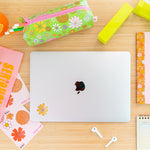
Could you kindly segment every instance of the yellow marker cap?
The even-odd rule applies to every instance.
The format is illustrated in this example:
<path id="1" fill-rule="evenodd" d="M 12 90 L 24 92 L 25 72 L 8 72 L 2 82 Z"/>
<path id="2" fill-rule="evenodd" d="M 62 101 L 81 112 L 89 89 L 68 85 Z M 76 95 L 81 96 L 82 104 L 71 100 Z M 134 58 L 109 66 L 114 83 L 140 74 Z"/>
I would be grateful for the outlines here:
<path id="1" fill-rule="evenodd" d="M 121 26 L 129 16 L 133 10 L 133 9 L 129 4 L 125 3 L 115 15 L 110 21 L 103 29 L 99 34 L 98 36 L 98 40 L 102 42 L 104 44 L 106 44 L 115 33 Z"/>
<path id="2" fill-rule="evenodd" d="M 140 0 L 138 4 L 134 10 L 134 14 L 135 14 L 144 18 L 150 21 L 150 4 L 143 0 Z"/>

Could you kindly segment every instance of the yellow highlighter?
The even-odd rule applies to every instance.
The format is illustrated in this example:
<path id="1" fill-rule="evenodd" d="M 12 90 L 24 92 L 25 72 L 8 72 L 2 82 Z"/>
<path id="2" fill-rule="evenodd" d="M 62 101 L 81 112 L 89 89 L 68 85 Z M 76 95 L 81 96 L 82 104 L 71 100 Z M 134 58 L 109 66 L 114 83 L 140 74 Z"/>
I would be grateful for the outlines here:
<path id="1" fill-rule="evenodd" d="M 111 20 L 104 28 L 99 34 L 98 36 L 98 40 L 102 42 L 104 44 L 106 44 L 115 33 L 121 26 L 129 16 L 133 10 L 133 9 L 129 4 L 125 3 L 116 14 Z"/>
<path id="2" fill-rule="evenodd" d="M 139 0 L 139 2 L 135 9 L 134 10 L 134 14 L 138 15 L 150 21 L 150 1 L 148 0 Z"/>

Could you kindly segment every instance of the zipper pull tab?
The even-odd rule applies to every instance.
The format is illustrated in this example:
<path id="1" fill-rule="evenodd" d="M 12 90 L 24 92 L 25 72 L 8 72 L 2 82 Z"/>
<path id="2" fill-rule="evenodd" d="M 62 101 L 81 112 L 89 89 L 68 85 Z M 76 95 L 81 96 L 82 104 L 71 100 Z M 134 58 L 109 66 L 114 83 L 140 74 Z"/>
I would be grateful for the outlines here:
<path id="1" fill-rule="evenodd" d="M 25 21 L 23 17 L 19 17 L 19 19 L 18 19 L 20 23 L 25 23 Z"/>
<path id="2" fill-rule="evenodd" d="M 28 24 L 32 21 L 26 17 L 22 18 L 24 19 L 24 23 Z"/>
<path id="3" fill-rule="evenodd" d="M 98 18 L 99 17 L 95 16 L 93 18 L 93 22 L 97 22 Z"/>

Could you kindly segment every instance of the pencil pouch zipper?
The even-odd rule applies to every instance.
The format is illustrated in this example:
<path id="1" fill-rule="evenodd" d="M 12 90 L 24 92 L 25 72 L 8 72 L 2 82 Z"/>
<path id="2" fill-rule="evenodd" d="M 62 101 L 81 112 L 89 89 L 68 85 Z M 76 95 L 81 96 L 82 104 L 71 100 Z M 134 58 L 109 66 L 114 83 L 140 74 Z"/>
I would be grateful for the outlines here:
<path id="1" fill-rule="evenodd" d="M 90 10 L 90 8 L 85 6 L 76 6 L 78 7 L 74 7 L 69 9 L 54 13 L 50 14 L 46 14 L 37 16 L 35 19 L 32 19 L 24 18 L 26 25 L 25 23 L 24 30 L 26 26 L 33 24 L 37 22 L 52 18 L 64 15 L 70 13 L 72 13 L 79 10 L 84 10 L 85 9 Z"/>

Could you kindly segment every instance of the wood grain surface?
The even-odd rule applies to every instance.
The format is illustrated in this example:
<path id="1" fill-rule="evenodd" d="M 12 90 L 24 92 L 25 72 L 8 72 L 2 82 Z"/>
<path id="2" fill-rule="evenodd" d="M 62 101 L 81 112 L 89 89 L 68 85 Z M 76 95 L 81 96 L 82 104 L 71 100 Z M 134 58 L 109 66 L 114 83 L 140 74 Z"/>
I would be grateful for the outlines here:
<path id="1" fill-rule="evenodd" d="M 143 114 L 145 115 L 150 114 L 150 105 L 140 105 L 136 104 L 136 32 L 141 31 L 145 31 L 150 32 L 150 22 L 144 19 L 133 14 L 128 19 L 119 30 L 108 43 L 107 45 L 101 44 L 97 39 L 98 34 L 113 16 L 125 2 L 128 2 L 131 6 L 135 7 L 139 0 L 88 0 L 89 5 L 93 11 L 94 15 L 98 17 L 98 22 L 95 23 L 95 27 L 90 29 L 73 34 L 38 46 L 32 47 L 28 47 L 28 46 L 23 39 L 23 34 L 19 33 L 12 35 L 8 36 L 4 36 L 0 38 L 0 45 L 8 48 L 24 52 L 24 56 L 20 71 L 20 74 L 29 90 L 30 88 L 29 81 L 30 73 L 30 69 L 29 65 L 30 61 L 30 53 L 33 51 L 129 51 L 132 57 L 131 64 L 131 121 L 128 123 L 43 123 L 44 127 L 23 150 L 91 150 L 105 150 L 104 145 L 110 140 L 112 136 L 118 136 L 118 142 L 112 145 L 107 149 L 116 150 L 136 150 L 136 116 Z M 9 27 L 11 27 L 16 23 L 18 23 L 18 17 L 23 16 L 30 16 L 71 2 L 74 0 L 0 0 L 0 12 L 4 13 L 7 17 L 9 21 Z M 14 143 L 0 130 L 0 150 L 14 150 L 18 149 Z M 96 126 L 104 137 L 102 140 L 92 133 L 91 132 L 91 127 Z M 25 106 L 29 109 L 29 103 Z"/>

